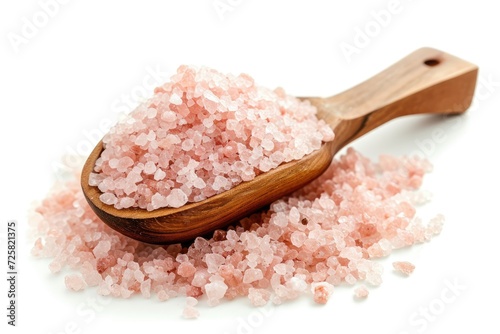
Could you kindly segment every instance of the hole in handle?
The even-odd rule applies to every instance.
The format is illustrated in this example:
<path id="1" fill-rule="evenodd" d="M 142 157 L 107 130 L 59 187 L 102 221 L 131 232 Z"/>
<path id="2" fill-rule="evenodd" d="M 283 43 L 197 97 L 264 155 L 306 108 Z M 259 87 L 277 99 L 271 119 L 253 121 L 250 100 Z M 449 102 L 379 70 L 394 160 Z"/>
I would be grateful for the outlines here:
<path id="1" fill-rule="evenodd" d="M 438 65 L 440 62 L 439 60 L 435 59 L 428 59 L 423 62 L 423 63 L 428 66 L 431 67 Z"/>

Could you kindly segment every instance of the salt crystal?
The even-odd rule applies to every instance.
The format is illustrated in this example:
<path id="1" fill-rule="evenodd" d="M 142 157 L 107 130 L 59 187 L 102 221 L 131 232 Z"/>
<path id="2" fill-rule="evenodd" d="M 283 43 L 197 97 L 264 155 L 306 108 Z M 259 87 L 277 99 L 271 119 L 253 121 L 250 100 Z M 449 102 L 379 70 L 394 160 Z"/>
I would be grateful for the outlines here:
<path id="1" fill-rule="evenodd" d="M 71 275 L 67 275 L 65 278 L 65 284 L 67 288 L 74 291 L 78 291 L 82 290 L 86 287 L 86 283 L 80 275 L 72 274 Z"/>
<path id="2" fill-rule="evenodd" d="M 258 280 L 262 279 L 263 277 L 262 271 L 259 269 L 247 269 L 245 272 L 243 279 L 243 282 L 246 283 L 251 283 Z"/>
<path id="3" fill-rule="evenodd" d="M 193 276 L 196 272 L 196 267 L 192 264 L 189 262 L 184 262 L 180 264 L 177 270 L 177 273 L 181 276 L 186 278 L 189 277 Z"/>
<path id="4" fill-rule="evenodd" d="M 248 297 L 253 306 L 262 306 L 266 305 L 270 298 L 271 294 L 270 290 L 262 289 L 250 288 L 248 292 Z"/>
<path id="5" fill-rule="evenodd" d="M 215 281 L 205 285 L 205 292 L 208 299 L 208 303 L 210 306 L 214 306 L 220 303 L 220 301 L 224 296 L 227 290 L 228 286 L 222 281 Z"/>
<path id="6" fill-rule="evenodd" d="M 161 113 L 160 119 L 162 120 L 170 123 L 175 121 L 177 117 L 176 116 L 175 112 L 169 110 L 165 110 L 165 111 Z"/>
<path id="7" fill-rule="evenodd" d="M 427 234 L 426 239 L 430 239 L 431 236 L 440 234 L 442 230 L 444 222 L 444 217 L 442 214 L 438 214 L 437 216 L 431 219 L 428 225 L 426 230 Z"/>
<path id="8" fill-rule="evenodd" d="M 293 245 L 297 247 L 301 247 L 306 239 L 306 236 L 304 232 L 298 231 L 294 231 L 291 236 L 290 240 Z"/>
<path id="9" fill-rule="evenodd" d="M 264 139 L 261 144 L 264 149 L 268 151 L 272 151 L 274 148 L 274 142 L 272 140 L 268 139 Z"/>
<path id="10" fill-rule="evenodd" d="M 189 151 L 193 149 L 194 143 L 192 139 L 190 138 L 186 138 L 182 143 L 181 148 L 185 151 Z"/>
<path id="11" fill-rule="evenodd" d="M 169 102 L 175 105 L 179 105 L 182 104 L 182 100 L 180 96 L 176 94 L 172 94 L 170 97 Z"/>
<path id="12" fill-rule="evenodd" d="M 121 209 L 122 208 L 128 208 L 133 206 L 134 202 L 135 202 L 133 198 L 129 197 L 122 197 L 119 201 Z"/>
<path id="13" fill-rule="evenodd" d="M 277 212 L 273 218 L 272 216 L 272 222 L 276 225 L 280 227 L 284 227 L 287 226 L 288 222 L 288 219 L 285 213 L 283 212 Z"/>
<path id="14" fill-rule="evenodd" d="M 365 287 L 367 286 L 362 285 L 358 287 L 354 290 L 354 296 L 358 299 L 366 299 L 369 294 L 369 290 Z"/>
<path id="15" fill-rule="evenodd" d="M 150 296 L 151 288 L 151 279 L 148 279 L 141 282 L 140 287 L 140 291 L 143 296 L 147 298 L 151 297 Z"/>
<path id="16" fill-rule="evenodd" d="M 152 161 L 147 161 L 144 167 L 144 173 L 147 174 L 154 174 L 156 170 L 156 164 Z"/>
<path id="17" fill-rule="evenodd" d="M 199 177 L 195 179 L 193 183 L 193 187 L 197 188 L 198 189 L 203 189 L 207 186 L 206 185 L 205 181 L 201 178 L 200 179 Z"/>
<path id="18" fill-rule="evenodd" d="M 163 180 L 165 178 L 166 174 L 162 169 L 157 169 L 154 175 L 154 180 L 157 181 Z"/>
<path id="19" fill-rule="evenodd" d="M 325 282 L 322 282 L 318 283 L 314 283 L 311 285 L 311 289 L 314 296 L 314 301 L 317 303 L 322 304 L 326 304 L 330 296 L 333 292 L 333 287 L 334 286 L 329 283 Z"/>
<path id="20" fill-rule="evenodd" d="M 193 307 L 197 305 L 198 301 L 196 298 L 191 297 L 187 297 L 185 307 L 183 311 L 183 317 L 187 319 L 193 319 L 198 317 L 200 312 Z"/>
<path id="21" fill-rule="evenodd" d="M 279 263 L 274 266 L 274 270 L 277 274 L 281 275 L 285 275 L 287 270 L 286 269 L 286 264 L 283 263 Z"/>
<path id="22" fill-rule="evenodd" d="M 109 205 L 113 205 L 117 203 L 118 201 L 118 200 L 114 194 L 110 193 L 104 193 L 99 196 L 99 199 L 105 204 Z"/>
<path id="23" fill-rule="evenodd" d="M 392 263 L 394 269 L 402 274 L 406 276 L 408 276 L 414 272 L 415 267 L 412 263 L 405 261 L 397 261 Z"/>
<path id="24" fill-rule="evenodd" d="M 197 270 L 191 282 L 192 285 L 196 287 L 203 287 L 208 281 L 209 274 L 207 270 L 203 270 L 198 267 L 197 266 Z"/>
<path id="25" fill-rule="evenodd" d="M 132 159 L 128 156 L 124 156 L 118 160 L 118 164 L 116 168 L 118 172 L 125 172 L 127 169 L 128 168 L 134 165 L 134 160 Z"/>
<path id="26" fill-rule="evenodd" d="M 148 140 L 147 135 L 144 133 L 142 133 L 138 135 L 134 142 L 137 145 L 142 146 L 146 144 L 147 144 Z"/>
<path id="27" fill-rule="evenodd" d="M 199 317 L 199 311 L 193 307 L 191 306 L 185 306 L 185 307 L 182 314 L 184 318 L 189 319 L 194 319 Z"/>
<path id="28" fill-rule="evenodd" d="M 169 206 L 176 208 L 180 207 L 187 203 L 188 199 L 186 194 L 180 189 L 173 189 L 170 193 L 166 198 L 167 202 L 168 202 Z"/>
<path id="29" fill-rule="evenodd" d="M 217 177 L 216 175 L 212 188 L 217 191 L 226 187 L 227 185 L 228 180 L 224 177 L 219 175 Z"/>
<path id="30" fill-rule="evenodd" d="M 158 193 L 155 193 L 151 198 L 151 205 L 153 209 L 157 209 L 163 207 L 165 207 L 167 203 L 167 198 L 164 196 Z"/>
<path id="31" fill-rule="evenodd" d="M 221 265 L 225 263 L 225 259 L 222 255 L 218 254 L 212 254 L 210 253 L 205 255 L 205 260 L 208 268 L 208 272 L 211 273 L 216 273 Z"/>
<path id="32" fill-rule="evenodd" d="M 111 248 L 111 242 L 107 240 L 101 240 L 103 241 L 99 241 L 99 242 L 93 250 L 93 253 L 96 258 L 103 258 L 107 256 L 109 251 Z"/>

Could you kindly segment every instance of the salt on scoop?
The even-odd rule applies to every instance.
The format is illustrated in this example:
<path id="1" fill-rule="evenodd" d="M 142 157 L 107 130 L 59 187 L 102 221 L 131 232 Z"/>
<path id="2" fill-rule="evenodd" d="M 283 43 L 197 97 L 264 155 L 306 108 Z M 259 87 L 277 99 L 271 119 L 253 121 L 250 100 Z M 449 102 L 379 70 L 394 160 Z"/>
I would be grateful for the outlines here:
<path id="1" fill-rule="evenodd" d="M 247 181 L 286 162 L 299 159 L 320 148 L 322 143 L 333 139 L 333 131 L 325 122 L 316 118 L 316 108 L 309 103 L 288 95 L 281 89 L 272 90 L 256 85 L 251 77 L 245 74 L 237 76 L 222 74 L 212 69 L 181 66 L 170 81 L 155 89 L 154 95 L 131 112 L 126 119 L 115 125 L 103 139 L 104 149 L 89 178 L 89 185 L 98 187 L 101 192 L 100 201 L 119 209 L 138 207 L 149 211 L 164 207 L 178 208 L 189 202 L 198 202 L 229 189 L 242 182 Z"/>

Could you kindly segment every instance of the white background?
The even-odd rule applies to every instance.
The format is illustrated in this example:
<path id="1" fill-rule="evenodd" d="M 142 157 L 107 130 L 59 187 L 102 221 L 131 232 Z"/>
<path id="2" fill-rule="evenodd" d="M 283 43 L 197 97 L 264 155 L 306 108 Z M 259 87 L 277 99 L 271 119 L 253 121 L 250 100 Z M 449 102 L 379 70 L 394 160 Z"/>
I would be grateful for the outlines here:
<path id="1" fill-rule="evenodd" d="M 203 331 L 210 333 L 255 333 L 312 331 L 354 333 L 391 333 L 496 332 L 500 329 L 497 304 L 500 297 L 497 280 L 499 222 L 498 165 L 500 76 L 498 38 L 500 19 L 490 0 L 460 1 L 400 0 L 399 11 L 377 30 L 372 11 L 378 13 L 389 6 L 389 0 L 339 1 L 266 1 L 262 0 L 136 1 L 66 1 L 44 23 L 41 5 L 35 0 L 3 1 L 0 7 L 1 151 L 2 155 L 0 203 L 2 259 L 6 259 L 6 223 L 11 218 L 19 224 L 18 259 L 18 328 L 6 326 L 6 279 L 1 279 L 1 327 L 12 333 L 92 333 L 181 330 L 186 332 Z M 27 212 L 32 202 L 43 198 L 56 178 L 54 168 L 64 154 L 87 150 L 88 138 L 98 137 L 102 121 L 115 121 L 126 105 L 124 96 L 139 92 L 143 82 L 155 68 L 168 77 L 180 64 L 207 65 L 225 72 L 248 72 L 258 83 L 272 88 L 282 85 L 290 95 L 328 97 L 364 80 L 421 46 L 432 46 L 480 65 L 480 79 L 475 102 L 469 113 L 453 123 L 434 117 L 413 117 L 395 121 L 354 142 L 353 146 L 372 159 L 383 153 L 400 155 L 415 152 L 426 154 L 436 168 L 425 180 L 424 187 L 434 193 L 434 200 L 419 213 L 426 218 L 441 211 L 447 218 L 443 233 L 430 243 L 395 253 L 382 262 L 386 269 L 382 286 L 373 290 L 366 301 L 354 302 L 351 287 L 338 287 L 327 306 L 317 306 L 307 297 L 275 308 L 255 309 L 244 299 L 225 303 L 213 309 L 200 302 L 200 319 L 189 321 L 180 317 L 185 300 L 180 298 L 161 303 L 157 299 L 99 300 L 94 306 L 95 288 L 74 294 L 64 287 L 64 274 L 51 275 L 47 267 L 49 261 L 35 259 L 29 255 L 32 242 L 28 235 Z M 358 29 L 372 28 L 371 37 L 352 57 L 345 57 L 340 48 L 342 42 L 352 44 Z M 389 269 L 392 260 L 411 260 L 418 266 L 411 278 L 400 278 Z M 43 26 L 28 34 L 25 19 Z M 431 142 L 435 130 L 445 132 L 444 140 Z M 447 290 L 450 283 L 461 286 L 454 293 Z M 230 6 L 222 13 L 213 4 Z M 428 319 L 418 314 L 430 308 Z M 5 274 L 6 260 L 1 260 L 0 266 Z"/>

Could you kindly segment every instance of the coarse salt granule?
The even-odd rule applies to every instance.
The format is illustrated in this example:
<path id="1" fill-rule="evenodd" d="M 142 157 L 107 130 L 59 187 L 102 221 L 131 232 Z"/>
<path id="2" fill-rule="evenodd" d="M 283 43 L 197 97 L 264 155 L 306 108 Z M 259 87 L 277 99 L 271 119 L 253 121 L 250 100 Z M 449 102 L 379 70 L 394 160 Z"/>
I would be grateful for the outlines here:
<path id="1" fill-rule="evenodd" d="M 393 268 L 400 273 L 406 276 L 408 276 L 412 274 L 416 266 L 411 263 L 406 261 L 395 261 L 397 262 L 393 262 Z"/>
<path id="2" fill-rule="evenodd" d="M 365 285 L 361 285 L 355 289 L 354 292 L 354 297 L 358 299 L 365 299 L 368 297 L 369 293 L 369 291 Z"/>
<path id="3" fill-rule="evenodd" d="M 180 207 L 187 203 L 200 201 L 227 190 L 244 181 L 249 181 L 262 172 L 267 172 L 283 163 L 299 159 L 320 148 L 322 143 L 333 139 L 333 131 L 325 122 L 316 118 L 316 108 L 309 103 L 288 95 L 280 88 L 273 91 L 255 84 L 252 78 L 244 74 L 237 76 L 225 75 L 212 69 L 181 66 L 170 81 L 155 89 L 153 97 L 141 104 L 125 119 L 113 127 L 103 139 L 104 149 L 89 178 L 89 185 L 98 187 L 102 194 L 99 200 L 118 209 L 137 207 L 151 211 L 163 207 Z"/>
<path id="4" fill-rule="evenodd" d="M 199 315 L 199 311 L 194 307 L 197 305 L 198 301 L 196 298 L 192 297 L 187 297 L 186 299 L 186 303 L 182 314 L 184 318 L 189 319 L 193 319 L 198 317 Z"/>
<path id="5" fill-rule="evenodd" d="M 343 284 L 356 284 L 379 285 L 382 281 L 382 265 L 373 259 L 389 255 L 393 249 L 409 246 L 427 241 L 441 230 L 444 217 L 438 216 L 426 225 L 416 217 L 415 203 L 421 204 L 422 199 L 417 190 L 430 166 L 425 160 L 382 156 L 377 164 L 349 148 L 346 154 L 335 159 L 327 171 L 316 180 L 288 197 L 273 202 L 268 209 L 242 219 L 236 227 L 215 231 L 210 239 L 198 237 L 189 245 L 184 247 L 180 244 L 157 246 L 133 240 L 111 229 L 96 216 L 87 203 L 81 190 L 78 173 L 68 182 L 56 188 L 38 207 L 30 219 L 34 232 L 39 235 L 34 244 L 32 255 L 53 258 L 49 266 L 51 271 L 57 272 L 66 267 L 73 272 L 68 275 L 65 281 L 69 290 L 80 290 L 89 287 L 96 287 L 97 293 L 126 299 L 135 294 L 148 298 L 155 297 L 162 301 L 179 296 L 198 298 L 206 296 L 208 305 L 214 306 L 225 300 L 246 296 L 253 305 L 261 306 L 270 302 L 277 304 L 308 294 L 318 303 L 326 303 L 336 285 Z M 198 316 L 193 299 L 188 298 L 183 316 L 189 318 Z M 362 296 L 362 291 L 358 288 L 355 293 Z"/>

